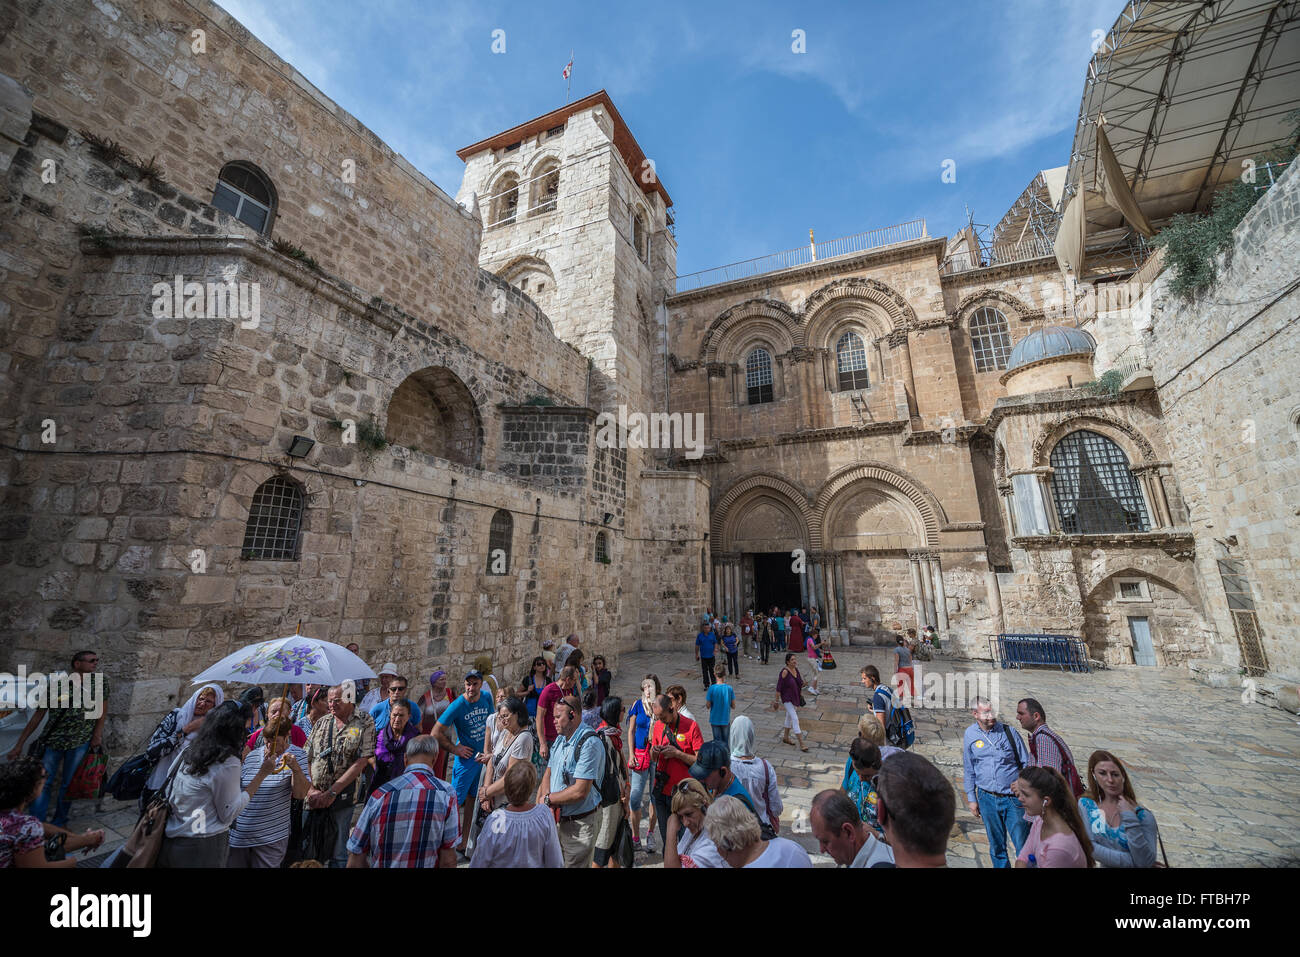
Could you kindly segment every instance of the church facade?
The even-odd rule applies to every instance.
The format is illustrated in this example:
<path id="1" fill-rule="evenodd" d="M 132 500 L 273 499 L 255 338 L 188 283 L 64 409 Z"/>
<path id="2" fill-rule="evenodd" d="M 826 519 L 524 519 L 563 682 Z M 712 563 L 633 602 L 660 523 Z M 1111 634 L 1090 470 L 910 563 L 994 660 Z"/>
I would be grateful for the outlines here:
<path id="1" fill-rule="evenodd" d="M 738 276 L 678 278 L 671 195 L 607 93 L 597 93 L 460 150 L 466 172 L 452 199 L 213 4 L 155 0 L 125 6 L 64 0 L 9 8 L 0 43 L 5 242 L 0 272 L 4 513 L 0 518 L 0 668 L 54 669 L 76 648 L 95 647 L 121 695 L 115 734 L 134 740 L 183 695 L 192 675 L 241 645 L 297 632 L 360 645 L 368 662 L 396 661 L 417 686 L 433 664 L 454 670 L 488 652 L 499 675 L 518 678 L 543 640 L 578 631 L 593 654 L 683 643 L 706 607 L 734 616 L 772 604 L 817 606 L 833 644 L 888 642 L 896 629 L 935 624 L 957 653 L 987 658 L 991 633 L 1047 630 L 1083 636 L 1092 658 L 1112 665 L 1181 664 L 1232 644 L 1205 605 L 1205 577 L 1156 390 L 1141 380 L 1122 393 L 1093 387 L 1097 339 L 1052 315 L 1042 289 L 1057 267 L 1046 257 L 990 268 L 950 269 L 947 243 L 912 223 L 851 251 Z M 704 426 L 697 449 L 601 439 L 598 417 L 618 413 L 689 415 Z"/>

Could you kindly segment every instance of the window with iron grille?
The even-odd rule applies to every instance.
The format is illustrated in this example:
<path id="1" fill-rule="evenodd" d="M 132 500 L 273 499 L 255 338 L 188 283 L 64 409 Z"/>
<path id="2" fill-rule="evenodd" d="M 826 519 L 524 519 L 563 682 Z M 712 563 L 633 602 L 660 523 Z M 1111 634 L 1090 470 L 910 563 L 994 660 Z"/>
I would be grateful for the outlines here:
<path id="1" fill-rule="evenodd" d="M 234 161 L 224 166 L 220 172 L 211 205 L 228 213 L 264 236 L 269 235 L 275 207 L 275 194 L 269 179 L 253 165 Z"/>
<path id="2" fill-rule="evenodd" d="M 976 371 L 985 372 L 1005 369 L 1012 346 L 1006 318 L 999 310 L 985 306 L 976 311 L 970 320 L 969 329 Z"/>
<path id="3" fill-rule="evenodd" d="M 1116 444 L 1104 436 L 1088 430 L 1078 430 L 1061 439 L 1051 453 L 1050 463 L 1054 471 L 1051 479 L 1052 493 L 1062 532 L 1069 534 L 1098 534 L 1148 531 L 1149 525 L 1145 505 L 1138 482 L 1130 470 L 1127 457 Z"/>
<path id="4" fill-rule="evenodd" d="M 608 548 L 608 543 L 606 533 L 602 531 L 597 533 L 595 540 L 594 555 L 595 561 L 605 564 L 610 564 L 610 558 Z"/>
<path id="5" fill-rule="evenodd" d="M 843 333 L 836 345 L 838 380 L 838 391 L 850 391 L 869 388 L 869 381 L 866 352 L 862 338 L 852 331 Z"/>
<path id="6" fill-rule="evenodd" d="M 1148 601 L 1149 599 L 1145 581 L 1132 579 L 1117 580 L 1118 592 L 1117 599 L 1123 601 Z"/>
<path id="7" fill-rule="evenodd" d="M 750 353 L 746 362 L 746 382 L 749 405 L 773 402 L 772 385 L 773 381 L 771 356 L 765 349 L 759 348 Z"/>
<path id="8" fill-rule="evenodd" d="M 502 509 L 497 511 L 491 520 L 488 547 L 487 573 L 491 575 L 508 575 L 512 543 L 513 519 L 507 510 Z"/>
<path id="9" fill-rule="evenodd" d="M 252 499 L 241 556 L 246 560 L 297 561 L 303 506 L 303 495 L 297 484 L 284 476 L 272 476 L 257 489 Z"/>

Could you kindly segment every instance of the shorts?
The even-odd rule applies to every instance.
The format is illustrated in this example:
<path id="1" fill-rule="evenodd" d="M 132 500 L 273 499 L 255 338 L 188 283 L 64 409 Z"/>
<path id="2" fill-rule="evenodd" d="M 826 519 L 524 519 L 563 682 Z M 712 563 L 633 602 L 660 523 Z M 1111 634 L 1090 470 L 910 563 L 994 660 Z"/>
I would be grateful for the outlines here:
<path id="1" fill-rule="evenodd" d="M 817 673 L 823 671 L 823 661 L 821 657 L 808 658 L 809 663 Z"/>
<path id="2" fill-rule="evenodd" d="M 471 792 L 477 792 L 477 783 L 483 766 L 473 759 L 463 759 L 457 756 L 454 764 L 451 782 L 456 792 L 459 805 L 463 808 Z"/>

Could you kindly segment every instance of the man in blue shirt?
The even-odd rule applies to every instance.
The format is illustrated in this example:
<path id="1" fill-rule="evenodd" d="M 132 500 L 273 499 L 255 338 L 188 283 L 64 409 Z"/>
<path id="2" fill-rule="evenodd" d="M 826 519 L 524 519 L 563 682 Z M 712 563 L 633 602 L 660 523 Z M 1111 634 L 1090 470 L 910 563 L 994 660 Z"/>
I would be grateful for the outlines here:
<path id="1" fill-rule="evenodd" d="M 702 629 L 698 634 L 696 640 L 695 657 L 701 664 L 704 688 L 706 692 L 714 680 L 714 670 L 715 650 L 718 639 L 716 631 L 712 626 L 707 629 Z"/>
<path id="2" fill-rule="evenodd" d="M 1021 769 L 1031 762 L 1020 734 L 998 720 L 988 699 L 976 698 L 972 712 L 975 722 L 965 730 L 963 744 L 964 787 L 970 812 L 983 820 L 989 843 L 990 856 L 996 869 L 1010 867 L 1005 844 L 1009 835 L 1018 855 L 1029 833 L 1031 825 L 1025 819 L 1023 806 L 1012 791 Z"/>
<path id="3" fill-rule="evenodd" d="M 486 722 L 495 712 L 495 705 L 487 695 L 482 694 L 483 678 L 479 671 L 471 670 L 465 674 L 464 685 L 465 691 L 443 712 L 434 728 L 434 735 L 440 746 L 456 755 L 452 779 L 461 813 L 461 838 L 457 853 L 464 854 L 477 802 L 468 800 L 470 793 L 477 793 L 477 784 L 481 768 L 480 758 L 483 750 Z M 459 743 L 452 744 L 448 728 L 454 725 Z"/>
<path id="4" fill-rule="evenodd" d="M 759 819 L 761 825 L 763 820 L 746 788 L 735 776 L 730 767 L 730 755 L 728 746 L 722 741 L 716 739 L 703 745 L 689 771 L 692 777 L 701 782 L 715 801 L 724 795 L 735 797 L 747 806 Z"/>
<path id="5" fill-rule="evenodd" d="M 591 868 L 600 822 L 600 784 L 606 772 L 605 747 L 599 734 L 581 724 L 581 705 L 576 697 L 566 696 L 557 701 L 552 711 L 558 734 L 550 749 L 550 755 L 538 792 L 538 802 L 548 807 L 559 808 L 561 813 L 558 833 L 565 868 Z"/>
<path id="6" fill-rule="evenodd" d="M 422 719 L 420 710 L 414 701 L 406 697 L 408 682 L 405 677 L 400 675 L 393 678 L 388 687 L 388 696 L 369 711 L 377 729 L 381 729 L 388 726 L 390 721 L 390 708 L 399 701 L 406 701 L 410 715 L 410 721 L 419 727 Z"/>

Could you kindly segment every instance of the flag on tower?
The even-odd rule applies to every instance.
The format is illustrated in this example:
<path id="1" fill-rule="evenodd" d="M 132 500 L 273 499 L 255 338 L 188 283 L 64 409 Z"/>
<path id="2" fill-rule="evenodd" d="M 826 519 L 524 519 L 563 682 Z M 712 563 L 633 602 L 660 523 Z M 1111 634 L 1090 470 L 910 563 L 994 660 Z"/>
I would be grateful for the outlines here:
<path id="1" fill-rule="evenodd" d="M 572 72 L 573 62 L 572 57 L 562 71 L 562 75 L 566 80 L 570 78 Z"/>

